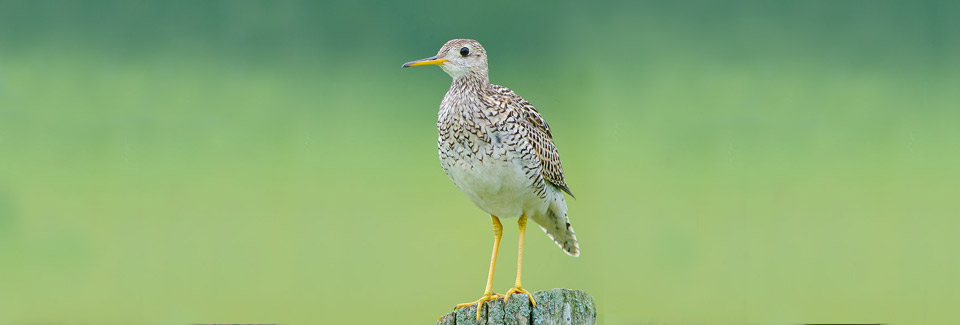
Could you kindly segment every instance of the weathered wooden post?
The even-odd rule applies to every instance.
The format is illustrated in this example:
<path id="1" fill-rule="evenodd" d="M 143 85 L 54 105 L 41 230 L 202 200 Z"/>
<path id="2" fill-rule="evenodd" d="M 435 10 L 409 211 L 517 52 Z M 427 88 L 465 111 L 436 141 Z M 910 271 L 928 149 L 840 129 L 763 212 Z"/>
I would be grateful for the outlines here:
<path id="1" fill-rule="evenodd" d="M 529 300 L 525 294 L 514 294 L 508 303 L 504 305 L 503 298 L 485 303 L 481 312 L 481 324 L 596 324 L 596 303 L 592 297 L 584 291 L 558 288 L 547 291 L 539 291 L 533 293 L 537 305 L 533 309 Z M 476 306 L 470 306 L 449 313 L 441 317 L 438 323 L 443 325 L 464 324 L 478 324 L 476 317 Z"/>

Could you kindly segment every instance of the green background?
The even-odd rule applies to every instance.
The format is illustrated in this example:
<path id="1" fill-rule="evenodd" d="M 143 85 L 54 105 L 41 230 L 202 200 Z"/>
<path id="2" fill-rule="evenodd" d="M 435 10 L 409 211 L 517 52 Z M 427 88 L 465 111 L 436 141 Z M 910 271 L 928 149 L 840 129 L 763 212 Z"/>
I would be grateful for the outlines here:
<path id="1" fill-rule="evenodd" d="M 551 125 L 575 199 L 569 201 L 569 215 L 580 240 L 582 257 L 568 258 L 537 228 L 528 229 L 523 284 L 532 291 L 561 287 L 582 289 L 596 296 L 602 322 L 618 324 L 960 323 L 955 308 L 960 302 L 960 109 L 960 4 L 949 1 L 556 2 L 550 5 L 507 1 L 390 2 L 140 1 L 0 1 L 0 324 L 377 323 L 431 323 L 457 303 L 473 300 L 482 294 L 492 237 L 488 218 L 459 192 L 438 167 L 435 114 L 451 79 L 436 67 L 401 69 L 400 63 L 429 56 L 451 38 L 475 38 L 488 49 L 491 81 L 512 88 L 536 105 Z M 514 281 L 517 230 L 508 219 L 494 289 L 504 293 Z"/>

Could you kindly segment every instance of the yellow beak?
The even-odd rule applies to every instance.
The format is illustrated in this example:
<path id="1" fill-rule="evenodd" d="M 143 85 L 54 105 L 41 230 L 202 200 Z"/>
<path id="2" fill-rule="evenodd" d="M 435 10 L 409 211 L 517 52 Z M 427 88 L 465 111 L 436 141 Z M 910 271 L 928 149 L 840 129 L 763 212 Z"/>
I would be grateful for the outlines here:
<path id="1" fill-rule="evenodd" d="M 423 59 L 409 62 L 403 64 L 402 67 L 404 68 L 408 67 L 412 67 L 426 65 L 440 65 L 449 61 L 445 59 L 439 59 L 435 56 L 427 58 Z"/>

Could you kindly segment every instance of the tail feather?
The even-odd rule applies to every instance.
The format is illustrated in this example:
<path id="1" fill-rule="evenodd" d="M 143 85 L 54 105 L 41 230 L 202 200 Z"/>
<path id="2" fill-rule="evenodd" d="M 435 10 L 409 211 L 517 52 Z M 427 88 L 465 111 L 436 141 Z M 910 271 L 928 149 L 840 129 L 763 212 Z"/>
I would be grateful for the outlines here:
<path id="1" fill-rule="evenodd" d="M 553 207 L 547 210 L 546 215 L 540 218 L 534 218 L 544 232 L 567 254 L 575 257 L 579 256 L 579 246 L 573 229 L 565 212 L 561 214 L 555 212 Z"/>

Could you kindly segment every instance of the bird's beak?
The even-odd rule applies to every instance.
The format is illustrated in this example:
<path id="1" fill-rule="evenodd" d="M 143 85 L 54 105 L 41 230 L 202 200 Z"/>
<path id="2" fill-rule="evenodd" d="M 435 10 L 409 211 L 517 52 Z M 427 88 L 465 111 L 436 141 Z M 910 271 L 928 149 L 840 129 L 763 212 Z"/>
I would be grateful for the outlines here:
<path id="1" fill-rule="evenodd" d="M 424 65 L 440 65 L 449 61 L 445 59 L 438 59 L 437 56 L 427 58 L 423 59 L 409 62 L 403 64 L 402 67 L 404 68 L 408 67 L 412 67 Z"/>

